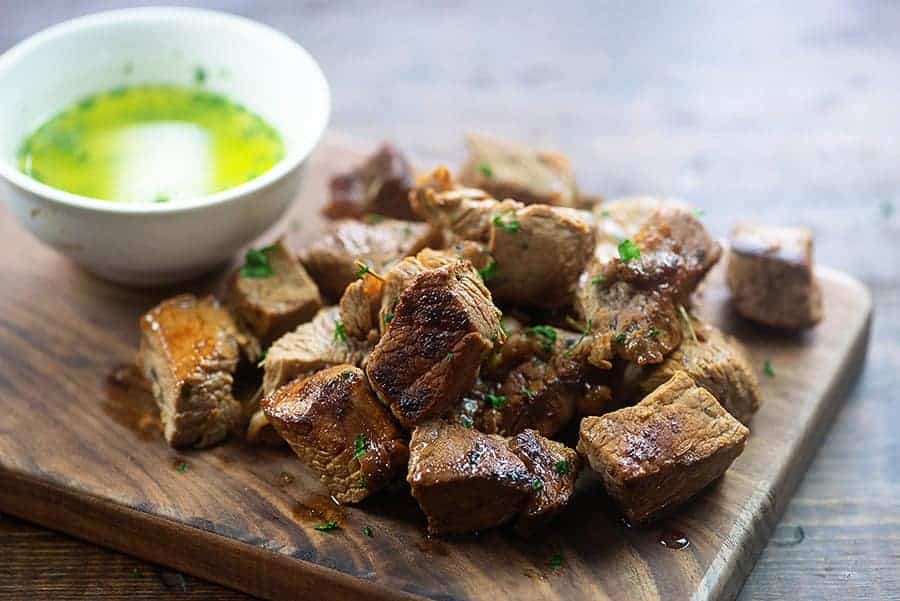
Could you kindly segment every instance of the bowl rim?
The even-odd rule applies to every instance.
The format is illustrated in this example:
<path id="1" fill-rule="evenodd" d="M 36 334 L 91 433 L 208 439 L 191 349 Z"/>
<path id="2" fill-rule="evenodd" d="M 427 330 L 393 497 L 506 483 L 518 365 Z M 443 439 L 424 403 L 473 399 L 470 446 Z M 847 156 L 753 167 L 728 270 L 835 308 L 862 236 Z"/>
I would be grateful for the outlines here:
<path id="1" fill-rule="evenodd" d="M 45 199 L 64 205 L 107 213 L 134 214 L 162 214 L 187 212 L 238 200 L 265 188 L 280 180 L 303 163 L 322 139 L 330 118 L 331 110 L 331 94 L 328 82 L 319 63 L 304 47 L 287 35 L 269 26 L 247 18 L 222 11 L 185 7 L 150 6 L 103 11 L 67 20 L 44 29 L 22 40 L 0 55 L 0 74 L 36 48 L 87 27 L 102 26 L 115 26 L 120 23 L 162 18 L 166 20 L 176 19 L 189 21 L 202 19 L 244 29 L 254 35 L 271 37 L 310 62 L 313 74 L 310 83 L 319 88 L 324 96 L 324 110 L 317 116 L 312 134 L 304 138 L 298 146 L 265 172 L 252 180 L 218 192 L 170 203 L 136 202 L 119 202 L 97 199 L 65 191 L 40 182 L 26 175 L 5 160 L 0 160 L 0 176 L 14 185 Z"/>

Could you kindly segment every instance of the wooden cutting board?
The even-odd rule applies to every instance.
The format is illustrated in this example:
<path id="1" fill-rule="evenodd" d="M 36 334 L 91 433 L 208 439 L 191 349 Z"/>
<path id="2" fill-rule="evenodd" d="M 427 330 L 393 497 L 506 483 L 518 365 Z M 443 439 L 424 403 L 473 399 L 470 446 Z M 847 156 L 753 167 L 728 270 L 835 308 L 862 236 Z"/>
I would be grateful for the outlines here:
<path id="1" fill-rule="evenodd" d="M 740 322 L 729 310 L 720 272 L 713 274 L 701 297 L 701 314 L 745 342 L 759 373 L 764 399 L 746 449 L 724 478 L 681 512 L 647 530 L 628 528 L 608 505 L 595 478 L 584 476 L 571 506 L 545 535 L 526 542 L 502 530 L 451 540 L 427 539 L 423 519 L 412 499 L 401 491 L 381 494 L 358 507 L 339 507 L 330 502 L 317 482 L 286 449 L 254 448 L 237 439 L 207 451 L 174 451 L 163 442 L 151 399 L 127 383 L 138 340 L 137 317 L 164 297 L 179 291 L 219 290 L 222 274 L 173 289 L 131 290 L 100 281 L 32 239 L 0 209 L 0 247 L 5 258 L 0 267 L 0 511 L 266 598 L 323 600 L 358 599 L 730 599 L 736 595 L 864 360 L 872 308 L 869 292 L 851 277 L 823 268 L 817 270 L 824 290 L 825 321 L 812 332 L 791 337 Z M 268 238 L 286 230 L 297 248 L 322 229 L 317 211 L 325 197 L 327 177 L 357 160 L 360 153 L 333 136 L 316 151 L 302 193 L 291 213 Z M 335 518 L 341 527 L 324 533 L 313 526 Z M 763 375 L 764 360 L 770 359 L 775 377 Z M 549 565 L 555 553 L 563 559 L 559 569 Z M 682 537 L 690 544 L 684 549 L 671 548 Z"/>

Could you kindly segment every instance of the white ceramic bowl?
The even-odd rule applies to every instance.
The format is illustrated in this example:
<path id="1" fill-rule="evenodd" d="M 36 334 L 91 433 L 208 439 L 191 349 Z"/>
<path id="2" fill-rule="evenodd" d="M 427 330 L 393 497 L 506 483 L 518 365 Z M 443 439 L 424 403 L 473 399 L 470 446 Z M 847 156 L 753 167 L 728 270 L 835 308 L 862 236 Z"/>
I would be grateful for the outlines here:
<path id="1" fill-rule="evenodd" d="M 325 130 L 331 106 L 328 85 L 316 61 L 289 37 L 260 24 L 228 14 L 186 8 L 139 8 L 101 13 L 69 21 L 40 32 L 0 56 L 0 192 L 19 219 L 35 236 L 101 277 L 138 286 L 168 283 L 193 277 L 221 265 L 275 222 L 298 192 L 305 161 Z M 168 203 L 121 203 L 92 199 L 51 188 L 19 172 L 16 155 L 24 138 L 46 120 L 83 97 L 119 86 L 143 83 L 191 84 L 198 66 L 207 73 L 205 87 L 247 107 L 273 125 L 283 137 L 286 156 L 266 173 L 237 187 L 203 197 Z"/>

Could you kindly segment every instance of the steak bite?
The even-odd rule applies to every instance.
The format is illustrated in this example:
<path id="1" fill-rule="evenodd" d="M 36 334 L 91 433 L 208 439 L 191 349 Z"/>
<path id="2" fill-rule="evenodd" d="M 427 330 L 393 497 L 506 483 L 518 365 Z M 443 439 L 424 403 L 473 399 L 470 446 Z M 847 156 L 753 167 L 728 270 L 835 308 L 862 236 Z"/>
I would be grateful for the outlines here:
<path id="1" fill-rule="evenodd" d="M 414 182 L 413 169 L 405 157 L 392 145 L 384 143 L 364 162 L 349 172 L 332 178 L 330 184 L 331 199 L 322 212 L 331 219 L 350 218 L 361 218 L 368 214 L 376 214 L 398 219 L 413 220 L 415 216 L 409 205 L 408 197 Z"/>
<path id="2" fill-rule="evenodd" d="M 813 273 L 812 256 L 812 233 L 806 228 L 795 228 L 742 224 L 735 227 L 730 236 L 730 250 L 727 265 L 727 283 L 731 291 L 733 304 L 738 313 L 748 319 L 770 326 L 792 329 L 808 328 L 820 322 L 823 313 L 821 291 Z"/>
<path id="3" fill-rule="evenodd" d="M 341 297 L 339 305 L 340 317 L 348 336 L 360 340 L 365 340 L 374 345 L 380 334 L 379 313 L 384 284 L 384 278 L 371 273 L 364 273 L 359 279 L 348 285 Z"/>
<path id="4" fill-rule="evenodd" d="M 657 209 L 666 208 L 690 211 L 691 207 L 686 203 L 677 199 L 658 197 L 628 197 L 614 200 L 596 205 L 593 209 L 594 220 L 597 237 L 597 245 L 595 251 L 595 257 L 604 262 L 616 257 L 618 244 L 624 239 L 632 239 L 640 228 Z"/>
<path id="5" fill-rule="evenodd" d="M 231 276 L 226 295 L 226 304 L 236 317 L 240 326 L 254 336 L 265 347 L 282 335 L 311 319 L 321 307 L 321 300 L 317 286 L 282 239 L 259 252 L 266 257 L 271 272 L 263 275 L 241 268 Z"/>
<path id="6" fill-rule="evenodd" d="M 353 339 L 347 336 L 340 321 L 337 307 L 328 307 L 319 311 L 313 320 L 300 326 L 296 330 L 281 337 L 268 350 L 263 364 L 264 368 L 263 388 L 265 395 L 270 395 L 279 387 L 297 377 L 307 375 L 324 368 L 341 364 L 362 365 L 371 347 L 367 343 Z"/>
<path id="7" fill-rule="evenodd" d="M 510 450 L 521 460 L 532 475 L 532 490 L 529 500 L 519 516 L 516 526 L 520 533 L 528 534 L 545 525 L 567 505 L 575 489 L 575 484 L 581 463 L 576 451 L 560 443 L 541 436 L 537 431 L 528 429 L 509 439 L 508 444 Z"/>
<path id="8" fill-rule="evenodd" d="M 721 248 L 692 213 L 679 208 L 666 207 L 652 212 L 634 235 L 634 240 L 625 239 L 617 249 L 618 256 L 606 262 L 595 260 L 580 281 L 576 298 L 576 310 L 593 329 L 591 362 L 598 366 L 609 366 L 612 359 L 617 356 L 640 365 L 659 363 L 681 343 L 682 335 L 679 316 L 686 313 L 681 306 L 720 257 Z"/>
<path id="9" fill-rule="evenodd" d="M 513 200 L 498 201 L 475 189 L 456 187 L 446 168 L 438 168 L 430 177 L 431 184 L 418 187 L 411 198 L 414 208 L 436 227 L 445 228 L 460 238 L 486 244 L 494 262 L 488 284 L 497 301 L 537 308 L 559 308 L 570 304 L 579 277 L 593 254 L 595 237 L 589 213 L 565 208 L 542 205 L 525 206 Z"/>
<path id="10" fill-rule="evenodd" d="M 574 175 L 566 157 L 559 153 L 544 151 L 478 134 L 469 134 L 466 139 L 469 154 L 460 171 L 460 180 L 464 185 L 484 190 L 496 198 L 513 198 L 525 204 L 542 204 L 572 207 L 578 204 L 578 192 Z"/>
<path id="11" fill-rule="evenodd" d="M 529 501 L 533 477 L 522 461 L 508 447 L 506 440 L 501 437 L 488 435 L 466 427 L 433 419 L 416 427 L 412 434 L 407 480 L 411 487 L 412 494 L 427 517 L 429 535 L 437 535 L 463 533 L 482 530 L 500 525 L 512 519 Z"/>
<path id="12" fill-rule="evenodd" d="M 724 473 L 733 461 L 743 450 L 749 430 L 728 413 L 707 390 L 698 386 L 683 371 L 678 373 L 635 406 L 623 408 L 599 417 L 587 417 L 582 420 L 577 450 L 600 475 L 609 496 L 616 501 L 629 521 L 636 524 L 647 522 L 691 498 Z"/>
<path id="13" fill-rule="evenodd" d="M 166 440 L 173 447 L 189 446 L 206 447 L 221 441 L 238 423 L 241 417 L 241 407 L 232 394 L 233 375 L 238 363 L 240 351 L 240 335 L 231 316 L 211 295 L 199 299 L 192 294 L 184 294 L 163 301 L 140 319 L 141 339 L 138 363 L 143 374 L 151 382 L 154 396 L 159 407 Z"/>
<path id="14" fill-rule="evenodd" d="M 451 264 L 429 270 L 417 275 L 401 295 L 385 332 L 369 357 L 366 370 L 375 393 L 391 410 L 404 427 L 410 428 L 428 417 L 440 415 L 449 409 L 474 385 L 482 360 L 497 342 L 502 343 L 505 336 L 500 326 L 500 312 L 492 303 L 490 292 L 484 286 L 480 277 L 468 261 L 457 261 Z"/>
<path id="15" fill-rule="evenodd" d="M 760 392 L 756 375 L 748 362 L 740 343 L 709 324 L 692 320 L 693 335 L 685 333 L 683 343 L 660 364 L 642 370 L 636 379 L 638 398 L 647 395 L 670 379 L 679 371 L 684 371 L 700 386 L 709 391 L 728 413 L 747 426 L 760 405 Z"/>
<path id="16" fill-rule="evenodd" d="M 361 268 L 360 261 L 370 270 L 380 273 L 404 257 L 414 254 L 427 247 L 443 247 L 442 233 L 427 224 L 383 218 L 376 223 L 368 224 L 353 220 L 344 220 L 334 223 L 331 232 L 316 241 L 303 252 L 302 261 L 324 295 L 333 302 L 339 299 L 347 286 L 357 278 Z"/>
<path id="17" fill-rule="evenodd" d="M 339 502 L 356 503 L 382 488 L 404 471 L 408 458 L 408 448 L 401 432 L 386 409 L 375 399 L 361 369 L 347 364 L 327 368 L 307 378 L 297 379 L 279 388 L 263 400 L 262 405 L 265 414 L 276 430 L 289 444 L 301 461 L 318 474 L 330 492 Z"/>

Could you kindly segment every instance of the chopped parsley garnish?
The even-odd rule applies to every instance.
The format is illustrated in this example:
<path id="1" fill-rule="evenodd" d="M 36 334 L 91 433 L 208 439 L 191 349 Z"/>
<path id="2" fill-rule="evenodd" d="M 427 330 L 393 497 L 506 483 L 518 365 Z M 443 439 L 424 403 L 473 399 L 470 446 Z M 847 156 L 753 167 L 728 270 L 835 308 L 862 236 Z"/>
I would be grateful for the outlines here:
<path id="1" fill-rule="evenodd" d="M 262 368 L 264 365 L 266 358 L 268 350 L 269 349 L 265 349 L 261 351 L 257 364 L 257 367 Z"/>
<path id="2" fill-rule="evenodd" d="M 626 238 L 619 243 L 618 250 L 619 257 L 622 262 L 626 262 L 640 258 L 641 254 L 640 250 L 636 244 L 631 240 Z"/>
<path id="3" fill-rule="evenodd" d="M 706 215 L 706 211 L 702 209 L 695 209 L 693 213 L 697 218 L 701 218 Z"/>
<path id="4" fill-rule="evenodd" d="M 314 525 L 314 529 L 321 531 L 329 531 L 338 528 L 338 524 L 336 520 L 330 519 L 328 521 Z"/>
<path id="5" fill-rule="evenodd" d="M 265 278 L 274 275 L 274 271 L 269 260 L 268 254 L 275 246 L 269 246 L 261 249 L 248 249 L 245 255 L 245 264 L 240 270 L 240 275 L 244 277 L 253 278 Z"/>
<path id="6" fill-rule="evenodd" d="M 544 325 L 536 325 L 526 329 L 526 331 L 529 335 L 533 335 L 541 339 L 541 344 L 545 352 L 550 352 L 557 338 L 557 333 L 555 329 L 550 326 Z"/>
<path id="7" fill-rule="evenodd" d="M 521 387 L 519 392 L 525 397 L 529 399 L 533 399 L 536 395 L 535 393 L 526 387 L 522 386 L 524 387 Z"/>
<path id="8" fill-rule="evenodd" d="M 488 178 L 493 177 L 493 171 L 490 165 L 486 163 L 482 163 L 478 165 L 478 169 L 481 173 L 483 175 Z"/>
<path id="9" fill-rule="evenodd" d="M 365 474 L 362 474 L 357 482 L 356 487 L 356 488 L 361 489 L 367 489 L 367 478 Z"/>
<path id="10" fill-rule="evenodd" d="M 532 482 L 532 488 L 537 491 L 537 490 L 541 490 L 543 487 L 543 482 L 539 479 L 534 479 Z"/>
<path id="11" fill-rule="evenodd" d="M 361 261 L 357 261 L 356 263 L 358 267 L 357 271 L 354 274 L 356 278 L 362 278 L 366 274 L 372 273 L 370 268 L 366 264 Z"/>
<path id="12" fill-rule="evenodd" d="M 386 324 L 390 323 L 393 318 L 394 314 L 393 311 L 386 311 L 383 317 L 383 320 L 385 324 Z"/>
<path id="13" fill-rule="evenodd" d="M 606 210 L 601 210 L 600 213 L 600 217 L 605 218 L 607 218 L 611 216 L 611 215 L 610 211 Z"/>
<path id="14" fill-rule="evenodd" d="M 651 326 L 648 333 L 649 337 L 655 338 L 658 337 L 659 333 L 660 333 L 658 329 L 655 327 Z"/>
<path id="15" fill-rule="evenodd" d="M 194 79 L 195 83 L 203 85 L 207 78 L 207 74 L 205 69 L 201 67 L 197 67 L 194 72 Z"/>
<path id="16" fill-rule="evenodd" d="M 618 344 L 622 344 L 626 342 L 627 337 L 625 333 L 619 333 L 615 338 L 615 342 Z"/>
<path id="17" fill-rule="evenodd" d="M 572 349 L 578 346 L 584 339 L 586 337 L 591 334 L 592 328 L 592 319 L 588 319 L 583 328 L 578 339 L 573 343 L 564 351 L 563 356 L 568 356 Z M 571 323 L 575 323 L 573 319 Z"/>
<path id="18" fill-rule="evenodd" d="M 492 222 L 495 226 L 507 232 L 512 233 L 518 232 L 520 228 L 520 223 L 514 218 L 515 210 L 510 210 L 503 213 L 494 215 Z M 504 216 L 508 217 L 504 220 Z"/>
<path id="19" fill-rule="evenodd" d="M 353 458 L 357 459 L 363 455 L 367 452 L 367 441 L 365 437 L 362 433 L 356 435 L 354 442 L 354 449 Z"/>
<path id="20" fill-rule="evenodd" d="M 494 278 L 496 274 L 497 264 L 496 260 L 492 256 L 486 266 L 478 270 L 478 272 L 484 282 L 487 282 Z"/>
<path id="21" fill-rule="evenodd" d="M 554 570 L 561 568 L 563 564 L 563 557 L 561 553 L 557 552 L 550 556 L 550 558 L 548 562 L 549 566 Z"/>
<path id="22" fill-rule="evenodd" d="M 501 394 L 487 393 L 485 397 L 491 404 L 494 409 L 501 409 L 505 407 L 507 403 L 507 397 Z"/>
<path id="23" fill-rule="evenodd" d="M 175 466 L 176 471 L 183 473 L 187 471 L 189 467 L 187 463 L 183 461 L 178 463 Z"/>
<path id="24" fill-rule="evenodd" d="M 501 321 L 500 324 L 500 328 L 503 333 L 505 336 L 509 336 L 509 331 L 506 325 Z"/>
<path id="25" fill-rule="evenodd" d="M 334 327 L 333 340 L 336 341 L 347 342 L 347 336 L 345 327 L 339 319 L 334 321 L 335 326 Z"/>
<path id="26" fill-rule="evenodd" d="M 372 528 L 368 526 L 364 526 L 361 530 L 362 534 L 368 537 L 372 538 L 373 536 L 373 532 Z"/>
<path id="27" fill-rule="evenodd" d="M 471 429 L 473 426 L 473 421 L 471 417 L 467 415 L 463 414 L 464 415 L 460 415 L 459 420 L 460 424 L 467 428 Z"/>
<path id="28" fill-rule="evenodd" d="M 770 378 L 775 376 L 775 372 L 772 365 L 771 360 L 767 359 L 764 361 L 763 370 L 764 374 Z"/>
<path id="29" fill-rule="evenodd" d="M 570 463 L 566 460 L 562 459 L 555 462 L 554 466 L 554 470 L 557 474 L 561 475 L 565 475 L 569 473 L 570 469 Z"/>
<path id="30" fill-rule="evenodd" d="M 374 213 L 369 213 L 364 216 L 364 220 L 367 224 L 374 225 L 383 222 L 385 218 L 382 215 Z"/>
<path id="31" fill-rule="evenodd" d="M 606 277 L 602 274 L 594 275 L 591 279 L 591 283 L 595 285 L 605 281 Z"/>
<path id="32" fill-rule="evenodd" d="M 455 354 L 451 351 L 446 354 L 445 359 L 447 361 L 452 361 L 454 355 Z"/>

